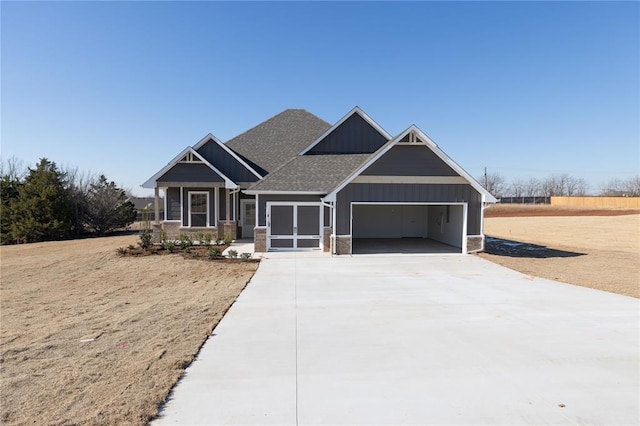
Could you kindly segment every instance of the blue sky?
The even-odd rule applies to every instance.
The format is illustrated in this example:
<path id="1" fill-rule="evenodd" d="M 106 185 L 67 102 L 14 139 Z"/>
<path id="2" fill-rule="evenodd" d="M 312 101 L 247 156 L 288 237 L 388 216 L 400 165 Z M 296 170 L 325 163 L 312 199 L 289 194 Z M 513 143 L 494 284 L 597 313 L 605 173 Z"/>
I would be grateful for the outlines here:
<path id="1" fill-rule="evenodd" d="M 428 134 L 442 149 L 471 174 L 479 177 L 484 166 L 511 179 L 566 173 L 586 179 L 595 193 L 605 181 L 638 175 L 640 166 L 640 10 L 637 2 L 359 2 L 351 3 L 263 2 L 257 3 L 189 2 L 1 2 L 1 157 L 16 157 L 33 166 L 40 157 L 101 174 L 139 194 L 149 193 L 138 187 L 186 146 L 192 145 L 209 132 L 225 141 L 287 108 L 304 108 L 333 124 L 357 104 L 392 135 L 415 123 Z"/>

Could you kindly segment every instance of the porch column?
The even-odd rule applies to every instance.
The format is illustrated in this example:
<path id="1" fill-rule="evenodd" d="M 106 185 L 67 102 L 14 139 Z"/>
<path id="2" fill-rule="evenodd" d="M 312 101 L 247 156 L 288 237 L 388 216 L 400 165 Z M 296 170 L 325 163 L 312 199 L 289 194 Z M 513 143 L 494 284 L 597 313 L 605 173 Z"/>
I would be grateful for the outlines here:
<path id="1" fill-rule="evenodd" d="M 226 189 L 226 217 L 225 215 L 226 219 L 225 224 L 228 225 L 230 224 L 230 217 L 231 207 L 230 202 L 231 204 L 230 195 L 230 189 Z"/>
<path id="2" fill-rule="evenodd" d="M 159 189 L 157 185 L 154 189 L 154 214 L 155 224 L 159 224 L 160 222 L 159 207 Z"/>

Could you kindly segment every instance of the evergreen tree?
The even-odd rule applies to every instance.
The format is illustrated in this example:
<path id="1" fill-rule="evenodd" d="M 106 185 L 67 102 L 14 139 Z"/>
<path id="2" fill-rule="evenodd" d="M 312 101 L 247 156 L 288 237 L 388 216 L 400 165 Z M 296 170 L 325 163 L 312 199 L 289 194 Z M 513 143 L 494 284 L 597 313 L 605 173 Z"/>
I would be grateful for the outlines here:
<path id="1" fill-rule="evenodd" d="M 66 187 L 65 174 L 59 171 L 55 163 L 43 158 L 34 170 L 30 168 L 23 184 L 18 187 L 18 196 L 10 202 L 11 218 L 11 239 L 27 242 L 62 239 L 68 237 L 74 223 L 73 210 L 69 200 L 69 195 Z"/>
<path id="2" fill-rule="evenodd" d="M 117 187 L 114 182 L 108 182 L 105 176 L 101 175 L 96 183 L 91 184 L 87 198 L 85 216 L 86 223 L 89 229 L 101 235 L 114 230 L 123 228 L 134 222 L 136 217 L 136 212 L 134 204 L 127 200 L 127 196 L 124 190 Z"/>
<path id="3" fill-rule="evenodd" d="M 21 184 L 20 180 L 7 174 L 3 174 L 0 178 L 0 244 L 9 244 L 14 240 L 11 232 L 12 214 L 12 210 L 11 206 L 19 196 L 19 187 Z"/>

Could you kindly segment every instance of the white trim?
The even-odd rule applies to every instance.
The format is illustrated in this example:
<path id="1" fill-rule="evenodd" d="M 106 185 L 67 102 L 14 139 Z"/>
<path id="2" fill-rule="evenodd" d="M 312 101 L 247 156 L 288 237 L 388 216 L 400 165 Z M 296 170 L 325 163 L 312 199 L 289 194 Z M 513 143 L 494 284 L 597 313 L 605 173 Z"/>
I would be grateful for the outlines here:
<path id="1" fill-rule="evenodd" d="M 249 204 L 254 204 L 254 209 L 258 210 L 257 209 L 257 204 L 255 199 L 240 199 L 240 212 L 239 216 L 238 221 L 242 229 L 243 234 L 245 233 L 246 205 Z M 255 238 L 255 228 L 257 225 L 257 221 L 253 226 L 252 232 Z M 253 217 L 255 221 L 258 217 Z"/>
<path id="2" fill-rule="evenodd" d="M 458 176 L 385 176 L 363 175 L 359 175 L 353 179 L 352 183 L 379 183 L 402 184 L 468 184 L 468 181 L 464 177 Z"/>
<path id="3" fill-rule="evenodd" d="M 368 160 L 358 169 L 354 172 L 332 191 L 327 194 L 324 198 L 325 201 L 335 201 L 337 193 L 354 180 L 358 176 L 393 147 L 405 136 L 410 132 L 416 132 L 419 138 L 423 141 L 422 143 L 428 147 L 443 161 L 461 176 L 465 178 L 471 186 L 481 194 L 483 202 L 497 202 L 497 200 L 460 166 L 443 152 L 432 140 L 415 125 L 411 125 L 404 131 L 383 146 Z M 418 143 L 412 144 L 417 145 Z"/>
<path id="4" fill-rule="evenodd" d="M 258 194 L 255 195 L 256 209 L 256 223 L 255 227 L 259 227 L 259 201 L 258 197 L 259 198 Z M 266 220 L 265 222 L 265 228 L 266 226 Z"/>
<path id="5" fill-rule="evenodd" d="M 330 134 L 343 123 L 354 114 L 358 114 L 369 124 L 389 141 L 393 137 L 369 116 L 357 106 L 356 106 L 344 116 L 335 124 L 324 133 L 317 139 L 301 152 L 299 155 L 303 155 L 309 151 Z"/>
<path id="6" fill-rule="evenodd" d="M 350 202 L 350 226 L 351 234 L 349 235 L 351 238 L 351 255 L 353 252 L 353 239 L 352 235 L 353 231 L 353 206 L 356 205 L 412 205 L 435 206 L 449 206 L 454 205 L 463 207 L 463 222 L 462 237 L 461 254 L 467 254 L 467 236 L 468 206 L 468 202 Z"/>
<path id="7" fill-rule="evenodd" d="M 214 141 L 216 143 L 235 159 L 242 164 L 245 168 L 251 172 L 260 179 L 264 177 L 257 172 L 243 160 L 233 151 L 213 135 L 209 133 L 193 146 L 194 151 L 198 149 L 210 141 Z"/>
<path id="8" fill-rule="evenodd" d="M 180 219 L 181 227 L 184 226 L 184 217 L 183 219 L 184 213 L 184 187 L 181 186 L 180 189 Z"/>
<path id="9" fill-rule="evenodd" d="M 234 189 L 238 188 L 238 185 L 221 172 L 205 159 L 191 147 L 187 147 L 164 167 L 141 186 L 144 188 L 155 188 L 157 185 L 157 179 L 166 173 L 170 169 L 176 165 L 182 157 L 188 153 L 195 155 L 198 158 L 225 181 L 225 188 Z"/>
<path id="10" fill-rule="evenodd" d="M 321 202 L 294 202 L 266 201 L 266 235 L 267 251 L 319 251 L 323 250 L 324 207 Z M 291 236 L 271 236 L 271 206 L 291 206 L 293 209 L 293 230 Z M 318 235 L 298 235 L 297 230 L 297 223 L 298 217 L 297 210 L 299 206 L 313 206 L 318 207 L 319 214 L 318 231 Z M 274 239 L 291 239 L 293 247 L 285 247 L 281 248 L 275 247 L 271 247 L 271 241 Z M 318 247 L 298 247 L 298 240 L 318 240 Z"/>
<path id="11" fill-rule="evenodd" d="M 265 190 L 266 191 L 258 190 L 243 190 L 242 192 L 248 195 L 256 195 L 260 194 L 265 195 L 323 195 L 327 192 L 313 191 L 287 191 Z"/>
<path id="12" fill-rule="evenodd" d="M 168 217 L 167 206 L 168 190 L 165 188 L 159 188 L 163 191 L 164 207 L 164 221 L 168 221 L 167 218 Z"/>
<path id="13" fill-rule="evenodd" d="M 211 208 L 210 203 L 210 191 L 188 191 L 188 226 L 189 228 L 193 227 L 191 221 L 192 217 L 192 213 L 191 209 L 192 205 L 191 200 L 191 196 L 195 194 L 197 195 L 206 194 L 206 223 L 205 227 L 210 227 L 210 212 Z"/>
<path id="14" fill-rule="evenodd" d="M 219 217 L 220 211 L 219 213 L 220 208 L 219 197 L 219 188 L 213 188 L 214 196 L 214 212 L 215 212 L 214 216 L 215 218 L 214 227 L 218 227 Z"/>

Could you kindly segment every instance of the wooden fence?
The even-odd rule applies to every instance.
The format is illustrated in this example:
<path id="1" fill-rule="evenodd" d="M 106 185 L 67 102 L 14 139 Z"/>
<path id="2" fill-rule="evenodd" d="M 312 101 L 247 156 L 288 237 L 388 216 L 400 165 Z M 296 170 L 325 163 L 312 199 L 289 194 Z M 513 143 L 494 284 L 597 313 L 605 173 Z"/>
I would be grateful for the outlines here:
<path id="1" fill-rule="evenodd" d="M 551 205 L 560 206 L 565 206 L 587 208 L 599 208 L 606 209 L 611 208 L 634 209 L 640 209 L 640 197 L 611 197 L 589 196 L 580 197 L 578 196 L 553 196 L 551 199 Z"/>

